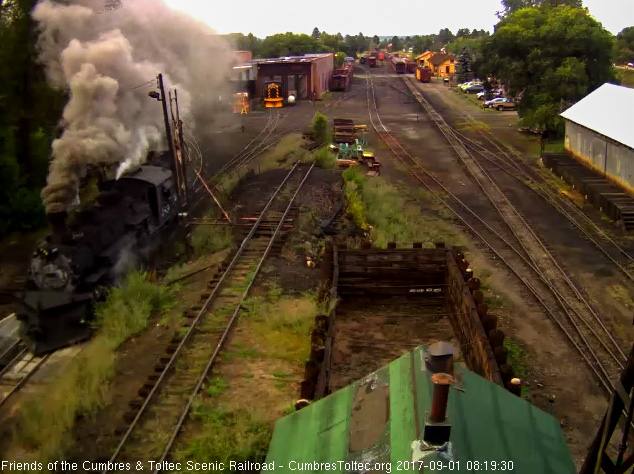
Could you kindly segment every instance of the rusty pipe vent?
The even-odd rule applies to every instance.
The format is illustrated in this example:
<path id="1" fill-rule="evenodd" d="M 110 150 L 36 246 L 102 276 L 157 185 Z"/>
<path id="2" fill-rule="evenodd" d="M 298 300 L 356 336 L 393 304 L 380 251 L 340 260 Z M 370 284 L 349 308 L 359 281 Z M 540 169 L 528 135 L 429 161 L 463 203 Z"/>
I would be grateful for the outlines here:
<path id="1" fill-rule="evenodd" d="M 446 417 L 446 411 L 448 402 L 449 390 L 450 386 L 453 381 L 453 377 L 451 375 L 444 373 L 435 373 L 431 378 L 433 385 L 434 383 L 432 404 L 430 416 L 430 421 L 434 423 L 441 423 L 445 421 Z"/>
<path id="2" fill-rule="evenodd" d="M 429 348 L 428 353 L 429 356 L 428 361 L 428 370 L 433 374 L 440 373 L 453 374 L 453 358 L 455 351 L 452 345 L 443 341 L 432 344 Z"/>

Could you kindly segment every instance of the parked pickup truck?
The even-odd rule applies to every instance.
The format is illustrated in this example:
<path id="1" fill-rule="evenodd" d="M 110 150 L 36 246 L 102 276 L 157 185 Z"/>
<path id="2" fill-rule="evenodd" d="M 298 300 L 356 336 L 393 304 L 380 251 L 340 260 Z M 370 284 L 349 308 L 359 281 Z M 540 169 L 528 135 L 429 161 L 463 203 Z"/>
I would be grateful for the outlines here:
<path id="1" fill-rule="evenodd" d="M 492 108 L 496 109 L 500 111 L 505 110 L 512 110 L 516 108 L 516 104 L 512 100 L 505 98 L 496 98 L 485 102 L 483 106 L 486 108 Z"/>

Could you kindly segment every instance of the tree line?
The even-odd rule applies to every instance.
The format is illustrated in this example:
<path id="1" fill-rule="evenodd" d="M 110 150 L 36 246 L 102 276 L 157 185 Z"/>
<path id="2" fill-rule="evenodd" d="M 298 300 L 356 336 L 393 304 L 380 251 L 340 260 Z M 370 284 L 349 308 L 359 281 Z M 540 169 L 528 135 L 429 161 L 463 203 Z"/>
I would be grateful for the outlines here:
<path id="1" fill-rule="evenodd" d="M 416 55 L 426 50 L 438 51 L 443 48 L 456 54 L 461 76 L 493 77 L 503 82 L 511 94 L 520 98 L 520 119 L 524 125 L 540 128 L 555 129 L 560 128 L 559 113 L 606 81 L 615 81 L 614 63 L 634 62 L 634 27 L 626 28 L 615 37 L 607 31 L 583 9 L 580 0 L 503 0 L 498 22 L 493 32 L 463 28 L 454 33 L 446 27 L 435 34 L 382 38 L 376 35 L 330 33 L 314 28 L 311 34 L 280 33 L 261 39 L 251 34 L 235 34 L 227 36 L 236 49 L 252 51 L 255 57 L 275 57 L 313 52 L 335 52 L 338 60 L 379 47 L 384 48 L 391 43 L 393 50 L 411 50 Z M 30 13 L 38 0 L 0 0 L 0 65 L 0 123 L 0 237 L 14 231 L 30 230 L 46 222 L 39 194 L 46 181 L 51 141 L 60 135 L 59 124 L 63 108 L 68 98 L 66 92 L 53 90 L 47 83 L 42 65 L 37 62 L 37 29 Z"/>
<path id="2" fill-rule="evenodd" d="M 386 49 L 389 43 L 393 51 L 412 50 L 413 54 L 417 55 L 427 50 L 438 50 L 443 47 L 449 48 L 474 47 L 480 39 L 490 35 L 484 30 L 464 28 L 460 29 L 454 34 L 447 28 L 441 29 L 438 34 L 419 35 L 400 37 L 395 35 L 390 39 L 381 39 L 378 35 L 366 36 L 361 32 L 356 35 L 331 34 L 314 27 L 312 34 L 278 33 L 260 40 L 251 33 L 246 35 L 239 33 L 227 35 L 230 42 L 239 50 L 247 50 L 252 52 L 255 58 L 277 57 L 317 52 L 341 52 L 353 57 L 360 53 L 378 48 Z"/>

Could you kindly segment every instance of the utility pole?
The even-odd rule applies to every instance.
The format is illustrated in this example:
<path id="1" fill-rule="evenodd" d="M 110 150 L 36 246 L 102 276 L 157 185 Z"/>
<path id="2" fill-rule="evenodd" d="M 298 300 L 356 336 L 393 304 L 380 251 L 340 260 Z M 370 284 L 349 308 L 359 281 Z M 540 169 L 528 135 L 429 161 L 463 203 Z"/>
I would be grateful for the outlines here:
<path id="1" fill-rule="evenodd" d="M 159 73 L 157 78 L 160 91 L 160 98 L 156 98 L 162 102 L 164 121 L 169 152 L 172 160 L 172 171 L 176 180 L 178 184 L 178 188 L 180 191 L 179 175 L 178 170 L 171 132 L 170 127 L 168 114 L 167 107 L 167 102 L 164 87 L 163 81 L 163 77 L 161 73 Z"/>
<path id="2" fill-rule="evenodd" d="M 178 132 L 177 124 L 174 115 L 173 109 L 173 105 L 172 90 L 168 91 L 169 103 L 169 112 L 171 119 L 172 133 L 171 137 L 173 141 L 174 149 L 176 172 L 177 170 L 178 177 L 177 181 L 178 185 L 178 191 L 179 195 L 183 195 L 183 179 L 180 166 L 182 154 L 182 144 L 179 139 Z"/>
<path id="3" fill-rule="evenodd" d="M 185 145 L 183 131 L 183 123 L 180 118 L 180 114 L 179 110 L 178 101 L 177 91 L 175 88 L 174 92 L 174 96 L 176 112 L 176 124 L 178 136 L 179 141 L 181 150 L 181 160 L 180 160 L 183 185 L 186 200 L 188 199 L 189 193 L 187 174 L 187 165 L 185 153 Z"/>

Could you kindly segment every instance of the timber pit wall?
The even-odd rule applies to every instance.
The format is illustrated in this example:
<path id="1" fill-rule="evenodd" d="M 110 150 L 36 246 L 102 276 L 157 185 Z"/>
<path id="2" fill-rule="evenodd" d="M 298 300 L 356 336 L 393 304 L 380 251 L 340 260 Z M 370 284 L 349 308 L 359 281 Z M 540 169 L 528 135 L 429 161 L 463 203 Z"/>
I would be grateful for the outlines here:
<path id="1" fill-rule="evenodd" d="M 305 365 L 305 375 L 301 385 L 301 399 L 316 400 L 328 395 L 329 376 L 334 342 L 336 315 L 336 303 L 339 297 L 361 297 L 424 298 L 436 300 L 438 305 L 446 308 L 454 332 L 460 344 L 460 349 L 468 369 L 493 382 L 506 387 L 519 396 L 517 387 L 510 384 L 514 372 L 507 362 L 508 351 L 504 347 L 504 333 L 497 328 L 497 318 L 489 314 L 478 279 L 473 277 L 473 273 L 460 248 L 445 248 L 444 243 L 437 243 L 435 249 L 422 249 L 422 243 L 414 243 L 413 248 L 397 249 L 395 243 L 388 243 L 388 249 L 374 249 L 366 245 L 360 250 L 348 250 L 345 246 L 336 248 L 327 241 L 322 268 L 322 284 L 319 297 L 323 307 L 332 307 L 329 314 L 317 314 L 311 338 L 311 354 Z"/>

